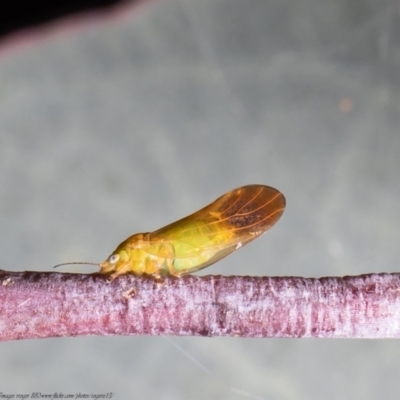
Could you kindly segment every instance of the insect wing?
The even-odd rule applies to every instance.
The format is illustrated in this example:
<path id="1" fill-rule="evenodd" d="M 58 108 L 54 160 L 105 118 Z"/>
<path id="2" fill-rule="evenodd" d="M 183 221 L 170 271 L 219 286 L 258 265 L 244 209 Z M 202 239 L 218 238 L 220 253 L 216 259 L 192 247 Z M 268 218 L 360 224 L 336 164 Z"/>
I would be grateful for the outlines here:
<path id="1" fill-rule="evenodd" d="M 190 272 L 203 268 L 215 262 L 258 237 L 275 224 L 283 213 L 285 206 L 285 199 L 282 193 L 271 187 L 260 185 L 248 185 L 231 191 L 223 195 L 207 206 L 200 210 L 182 219 L 164 227 L 150 234 L 152 243 L 169 242 L 175 247 L 174 259 L 192 258 L 198 256 L 200 252 L 207 252 L 209 256 L 207 261 L 200 263 L 195 268 L 191 268 Z M 151 245 L 144 251 L 157 256 L 157 249 Z"/>

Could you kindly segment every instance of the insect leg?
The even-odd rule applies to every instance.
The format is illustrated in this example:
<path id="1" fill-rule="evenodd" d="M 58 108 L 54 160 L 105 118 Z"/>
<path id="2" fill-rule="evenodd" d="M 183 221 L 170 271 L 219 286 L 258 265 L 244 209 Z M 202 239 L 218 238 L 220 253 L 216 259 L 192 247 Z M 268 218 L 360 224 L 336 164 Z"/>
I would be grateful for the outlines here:
<path id="1" fill-rule="evenodd" d="M 161 266 L 160 261 L 156 259 L 152 259 L 148 256 L 145 260 L 145 273 L 149 275 L 151 275 L 157 280 L 161 280 L 161 277 L 160 272 Z"/>
<path id="2" fill-rule="evenodd" d="M 130 264 L 128 263 L 121 268 L 117 270 L 117 271 L 110 275 L 110 279 L 111 281 L 118 277 L 119 276 L 127 273 L 130 269 Z"/>
<path id="3" fill-rule="evenodd" d="M 164 258 L 163 263 L 166 267 L 167 268 L 164 267 L 169 274 L 176 277 L 180 277 L 181 273 L 176 270 L 174 266 L 175 256 L 175 249 L 172 243 L 166 242 L 164 242 L 161 247 L 160 250 L 160 258 Z"/>

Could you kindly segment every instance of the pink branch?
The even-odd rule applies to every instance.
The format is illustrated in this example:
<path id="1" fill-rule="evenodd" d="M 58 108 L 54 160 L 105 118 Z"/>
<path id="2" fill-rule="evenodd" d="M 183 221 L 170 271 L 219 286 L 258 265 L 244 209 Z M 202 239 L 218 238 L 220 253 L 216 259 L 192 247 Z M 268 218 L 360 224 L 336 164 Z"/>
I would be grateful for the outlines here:
<path id="1" fill-rule="evenodd" d="M 110 283 L 106 276 L 95 274 L 87 275 L 31 272 L 13 273 L 0 270 L 0 340 L 95 335 L 172 335 L 262 337 L 372 338 L 400 338 L 400 274 L 374 274 L 348 277 L 308 278 L 292 277 L 188 276 L 181 278 L 168 277 L 160 284 L 152 279 L 123 275 Z"/>

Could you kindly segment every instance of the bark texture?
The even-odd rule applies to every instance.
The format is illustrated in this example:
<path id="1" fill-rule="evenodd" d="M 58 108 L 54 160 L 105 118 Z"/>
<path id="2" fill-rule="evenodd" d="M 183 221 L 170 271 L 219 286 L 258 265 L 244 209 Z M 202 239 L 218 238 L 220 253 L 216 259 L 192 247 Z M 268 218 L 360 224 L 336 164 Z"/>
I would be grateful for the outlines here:
<path id="1" fill-rule="evenodd" d="M 0 270 L 0 340 L 96 335 L 147 335 L 264 337 L 365 338 L 400 338 L 400 274 L 371 274 L 358 276 L 321 278 L 281 277 L 218 276 L 186 276 L 182 278 L 167 277 L 160 283 L 153 279 L 124 275 L 110 282 L 107 276 L 96 274 L 77 274 L 30 272 L 8 272 Z"/>

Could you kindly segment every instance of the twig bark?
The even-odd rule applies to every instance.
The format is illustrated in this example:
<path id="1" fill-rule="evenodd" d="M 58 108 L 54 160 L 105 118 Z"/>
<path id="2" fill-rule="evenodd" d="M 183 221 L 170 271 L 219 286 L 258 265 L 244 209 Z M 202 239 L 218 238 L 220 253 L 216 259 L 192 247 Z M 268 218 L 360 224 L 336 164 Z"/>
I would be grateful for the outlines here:
<path id="1" fill-rule="evenodd" d="M 372 338 L 400 338 L 400 274 L 375 274 L 347 277 L 308 278 L 292 277 L 204 276 L 166 277 L 161 284 L 153 279 L 124 275 L 110 282 L 107 276 L 96 274 L 89 275 L 35 272 L 8 272 L 0 270 L 0 340 L 96 335 L 171 335 L 259 337 Z"/>

